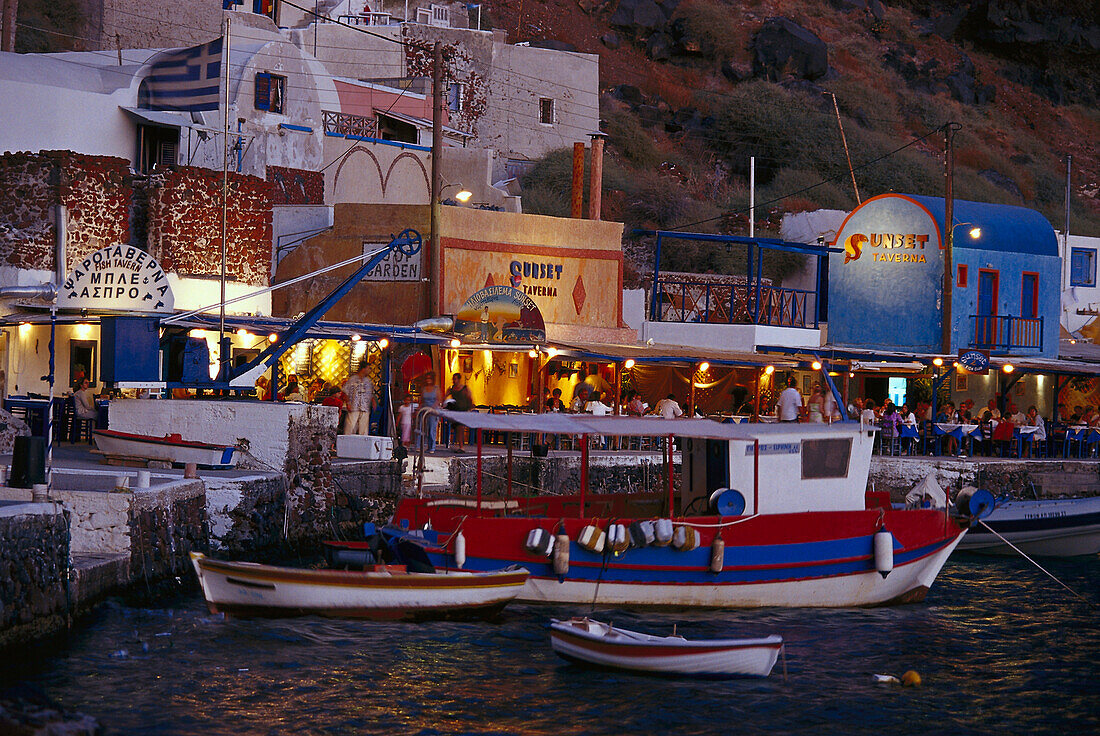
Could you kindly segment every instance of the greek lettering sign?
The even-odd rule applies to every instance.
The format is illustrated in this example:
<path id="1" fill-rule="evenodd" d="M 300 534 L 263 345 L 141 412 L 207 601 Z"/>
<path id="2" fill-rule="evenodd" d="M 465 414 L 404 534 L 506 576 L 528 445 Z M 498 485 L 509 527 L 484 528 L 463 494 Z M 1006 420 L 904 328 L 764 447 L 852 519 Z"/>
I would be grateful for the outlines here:
<path id="1" fill-rule="evenodd" d="M 96 251 L 78 263 L 67 276 L 58 295 L 58 308 L 112 311 L 153 312 L 173 312 L 174 296 L 165 273 L 158 262 L 147 252 L 131 245 L 111 245 Z"/>
<path id="2" fill-rule="evenodd" d="M 388 254 L 380 263 L 365 276 L 363 280 L 379 282 L 408 281 L 419 281 L 421 277 L 421 250 L 411 256 L 405 254 L 396 249 Z M 363 249 L 364 255 L 374 252 L 381 248 L 388 246 L 389 242 L 363 242 Z"/>
<path id="3" fill-rule="evenodd" d="M 463 341 L 483 343 L 538 343 L 545 342 L 545 324 L 540 310 L 531 298 L 517 289 L 509 286 L 491 286 L 476 292 L 467 299 L 455 318 L 455 331 Z"/>
<path id="4" fill-rule="evenodd" d="M 988 370 L 990 363 L 988 352 L 977 350 L 965 350 L 959 352 L 958 363 L 968 373 L 983 374 Z"/>

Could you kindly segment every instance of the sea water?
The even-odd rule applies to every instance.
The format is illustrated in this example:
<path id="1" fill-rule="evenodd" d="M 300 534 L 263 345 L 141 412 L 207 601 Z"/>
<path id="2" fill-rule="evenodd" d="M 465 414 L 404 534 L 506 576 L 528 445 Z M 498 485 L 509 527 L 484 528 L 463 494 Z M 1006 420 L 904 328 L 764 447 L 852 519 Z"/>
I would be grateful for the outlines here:
<path id="1" fill-rule="evenodd" d="M 115 601 L 103 606 L 51 652 L 8 658 L 0 665 L 0 685 L 23 684 L 38 688 L 67 708 L 95 717 L 109 733 L 126 734 L 625 734 L 999 734 L 1100 734 L 1100 559 L 1044 560 L 1045 567 L 1092 603 L 1083 603 L 1021 558 L 953 557 L 923 603 L 877 609 L 645 612 L 598 608 L 592 615 L 623 627 L 663 635 L 676 630 L 687 638 L 783 636 L 786 642 L 787 678 L 780 661 L 768 679 L 721 681 L 663 679 L 587 669 L 558 659 L 549 648 L 549 618 L 589 613 L 589 607 L 510 606 L 496 622 L 403 624 L 321 619 L 236 620 L 210 615 L 197 592 L 183 593 L 157 607 L 134 608 Z M 910 669 L 919 673 L 924 683 L 915 689 L 873 684 L 873 673 L 899 675 Z"/>

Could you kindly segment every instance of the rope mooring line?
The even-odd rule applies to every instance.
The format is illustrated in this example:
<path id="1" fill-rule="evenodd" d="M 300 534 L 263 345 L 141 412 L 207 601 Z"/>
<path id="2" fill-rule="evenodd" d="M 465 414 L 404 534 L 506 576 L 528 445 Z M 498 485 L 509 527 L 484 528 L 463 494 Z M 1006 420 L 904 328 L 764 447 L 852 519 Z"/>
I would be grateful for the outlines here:
<path id="1" fill-rule="evenodd" d="M 1074 596 L 1088 605 L 1095 608 L 1097 604 L 1087 599 L 1075 591 L 1046 569 L 1011 542 L 991 527 L 982 519 L 978 523 L 1030 562 L 1036 567 L 1064 588 Z"/>

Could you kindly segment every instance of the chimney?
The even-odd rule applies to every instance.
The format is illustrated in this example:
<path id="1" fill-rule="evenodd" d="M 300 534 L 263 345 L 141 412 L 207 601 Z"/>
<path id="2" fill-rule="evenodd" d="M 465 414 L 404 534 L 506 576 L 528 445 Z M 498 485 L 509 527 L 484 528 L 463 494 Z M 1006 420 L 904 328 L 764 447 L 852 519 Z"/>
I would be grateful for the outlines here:
<path id="1" fill-rule="evenodd" d="M 589 208 L 588 219 L 595 220 L 601 220 L 602 180 L 602 164 L 604 143 L 607 137 L 605 133 L 599 131 L 589 134 L 592 139 L 589 190 Z"/>
<path id="2" fill-rule="evenodd" d="M 583 197 L 584 175 L 585 144 L 579 141 L 574 143 L 573 154 L 571 201 L 571 217 L 575 219 L 583 218 Z"/>

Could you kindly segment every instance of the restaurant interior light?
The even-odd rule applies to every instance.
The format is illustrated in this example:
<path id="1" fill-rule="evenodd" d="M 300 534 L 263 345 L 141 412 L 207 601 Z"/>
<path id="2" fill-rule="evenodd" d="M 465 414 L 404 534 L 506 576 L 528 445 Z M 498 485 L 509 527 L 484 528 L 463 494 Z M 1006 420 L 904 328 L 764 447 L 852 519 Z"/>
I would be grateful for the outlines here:
<path id="1" fill-rule="evenodd" d="M 240 337 L 245 337 L 249 334 L 247 330 L 243 328 L 239 328 L 236 332 L 236 334 Z"/>
<path id="2" fill-rule="evenodd" d="M 547 350 L 547 353 L 550 358 L 553 358 L 557 356 L 559 352 L 557 348 L 553 347 L 549 347 Z"/>
<path id="3" fill-rule="evenodd" d="M 764 372 L 765 374 L 770 376 L 774 373 L 775 369 L 774 365 L 769 365 L 765 367 Z"/>
<path id="4" fill-rule="evenodd" d="M 389 342 L 388 338 L 383 337 L 378 341 L 378 345 L 380 349 L 385 349 L 389 346 Z"/>
<path id="5" fill-rule="evenodd" d="M 453 348 L 457 348 L 461 345 L 460 341 L 456 338 L 455 338 L 450 341 L 450 347 Z"/>
<path id="6" fill-rule="evenodd" d="M 531 358 L 537 358 L 538 356 L 538 351 L 533 348 L 528 351 L 528 356 Z"/>
<path id="7" fill-rule="evenodd" d="M 704 373 L 708 371 L 710 366 L 709 362 L 703 361 L 705 362 L 700 363 L 698 367 L 698 372 Z"/>
<path id="8" fill-rule="evenodd" d="M 78 339 L 85 339 L 91 334 L 92 326 L 86 323 L 79 323 L 74 326 L 74 333 Z"/>
<path id="9" fill-rule="evenodd" d="M 491 363 L 492 359 L 492 351 L 487 349 L 482 351 L 483 360 L 487 363 Z"/>
<path id="10" fill-rule="evenodd" d="M 1002 370 L 1006 374 L 1014 372 L 1014 367 L 1011 363 L 1007 363 L 1003 365 Z"/>
<path id="11" fill-rule="evenodd" d="M 274 343 L 278 341 L 279 336 L 275 333 L 271 333 L 268 337 L 269 342 Z"/>
<path id="12" fill-rule="evenodd" d="M 821 362 L 819 361 L 814 361 L 811 365 L 813 370 L 817 371 L 821 370 L 822 366 Z"/>
<path id="13" fill-rule="evenodd" d="M 938 357 L 934 358 L 932 362 L 934 366 L 939 367 L 943 365 L 943 361 L 942 358 Z"/>
<path id="14" fill-rule="evenodd" d="M 361 336 L 358 334 L 353 334 L 352 336 L 351 334 L 351 339 L 353 342 L 357 342 L 361 340 Z"/>
<path id="15" fill-rule="evenodd" d="M 635 365 L 635 360 L 633 359 L 627 359 L 624 364 L 625 369 L 632 369 Z"/>

